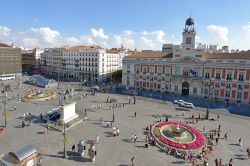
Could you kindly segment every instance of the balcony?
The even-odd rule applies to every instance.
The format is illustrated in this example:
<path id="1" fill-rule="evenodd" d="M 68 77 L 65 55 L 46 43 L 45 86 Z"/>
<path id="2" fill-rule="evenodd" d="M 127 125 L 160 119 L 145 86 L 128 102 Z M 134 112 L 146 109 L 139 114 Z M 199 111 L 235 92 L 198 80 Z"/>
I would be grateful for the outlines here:
<path id="1" fill-rule="evenodd" d="M 215 77 L 216 80 L 221 80 L 221 77 Z"/>

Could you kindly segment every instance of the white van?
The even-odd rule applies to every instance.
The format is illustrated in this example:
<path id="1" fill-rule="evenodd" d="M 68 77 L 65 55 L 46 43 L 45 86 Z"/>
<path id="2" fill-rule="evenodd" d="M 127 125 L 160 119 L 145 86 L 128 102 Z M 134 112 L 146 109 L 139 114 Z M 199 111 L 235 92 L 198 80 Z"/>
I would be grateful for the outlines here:
<path id="1" fill-rule="evenodd" d="M 194 107 L 193 103 L 185 102 L 181 102 L 183 103 L 179 103 L 179 106 L 189 108 L 194 108 Z"/>

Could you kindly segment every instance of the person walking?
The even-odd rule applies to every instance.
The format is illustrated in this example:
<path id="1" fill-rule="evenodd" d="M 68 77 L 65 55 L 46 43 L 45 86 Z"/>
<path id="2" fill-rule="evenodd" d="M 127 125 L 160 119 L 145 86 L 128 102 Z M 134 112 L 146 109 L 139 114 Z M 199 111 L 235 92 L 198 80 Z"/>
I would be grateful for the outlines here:
<path id="1" fill-rule="evenodd" d="M 97 133 L 96 139 L 96 143 L 99 143 L 100 139 L 100 137 Z"/>
<path id="2" fill-rule="evenodd" d="M 137 140 L 137 136 L 135 134 L 134 136 L 134 142 L 138 141 Z"/>
<path id="3" fill-rule="evenodd" d="M 219 166 L 222 166 L 222 159 L 220 157 L 219 162 Z"/>
<path id="4" fill-rule="evenodd" d="M 131 141 L 133 144 L 134 140 L 134 134 L 132 133 Z"/>
<path id="5" fill-rule="evenodd" d="M 218 142 L 219 138 L 218 137 L 214 140 L 216 141 L 216 145 L 218 145 Z"/>
<path id="6" fill-rule="evenodd" d="M 240 138 L 239 141 L 239 146 L 242 146 L 242 138 Z"/>
<path id="7" fill-rule="evenodd" d="M 224 136 L 224 140 L 225 138 L 227 141 L 228 133 L 227 131 Z"/>
<path id="8" fill-rule="evenodd" d="M 135 161 L 134 163 L 134 157 L 132 157 L 131 160 L 131 166 L 134 166 Z"/>
<path id="9" fill-rule="evenodd" d="M 135 118 L 137 113 L 135 111 L 134 116 Z"/>
<path id="10" fill-rule="evenodd" d="M 213 161 L 215 162 L 215 166 L 218 166 L 219 164 L 218 158 L 217 158 Z"/>
<path id="11" fill-rule="evenodd" d="M 72 152 L 75 152 L 75 144 L 73 144 L 72 148 Z"/>
<path id="12" fill-rule="evenodd" d="M 48 134 L 49 134 L 49 126 L 47 124 L 45 127 L 45 133 Z"/>
<path id="13" fill-rule="evenodd" d="M 229 161 L 229 162 L 228 166 L 233 166 L 233 161 L 232 157 Z"/>
<path id="14" fill-rule="evenodd" d="M 119 128 L 117 128 L 116 133 L 118 137 L 120 132 L 119 129 Z"/>

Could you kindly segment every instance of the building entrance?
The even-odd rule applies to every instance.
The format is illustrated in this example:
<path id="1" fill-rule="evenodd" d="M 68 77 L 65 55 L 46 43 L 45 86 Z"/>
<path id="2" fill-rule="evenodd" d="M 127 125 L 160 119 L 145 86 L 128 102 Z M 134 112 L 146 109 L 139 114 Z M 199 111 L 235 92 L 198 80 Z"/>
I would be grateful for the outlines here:
<path id="1" fill-rule="evenodd" d="M 189 95 L 189 83 L 187 82 L 183 82 L 182 85 L 182 95 Z"/>

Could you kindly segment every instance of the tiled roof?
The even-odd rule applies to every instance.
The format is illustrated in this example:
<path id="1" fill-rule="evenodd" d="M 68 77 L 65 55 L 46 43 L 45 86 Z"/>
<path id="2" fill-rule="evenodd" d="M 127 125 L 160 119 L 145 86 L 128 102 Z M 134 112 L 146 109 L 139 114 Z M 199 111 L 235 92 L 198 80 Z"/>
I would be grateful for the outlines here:
<path id="1" fill-rule="evenodd" d="M 138 58 L 173 58 L 173 53 L 169 53 L 158 51 L 143 51 L 141 52 L 137 52 L 129 56 L 129 57 Z"/>
<path id="2" fill-rule="evenodd" d="M 250 60 L 250 52 L 245 52 L 241 53 L 206 53 L 205 56 L 206 59 L 221 59 L 219 60 L 227 59 L 242 60 Z"/>
<path id="3" fill-rule="evenodd" d="M 77 46 L 73 46 L 67 47 L 64 49 L 69 50 L 76 50 L 89 49 L 101 49 L 103 48 L 97 45 L 89 46 L 83 45 L 79 45 Z"/>
<path id="4" fill-rule="evenodd" d="M 3 43 L 0 43 L 0 47 L 12 47 L 8 45 Z"/>

